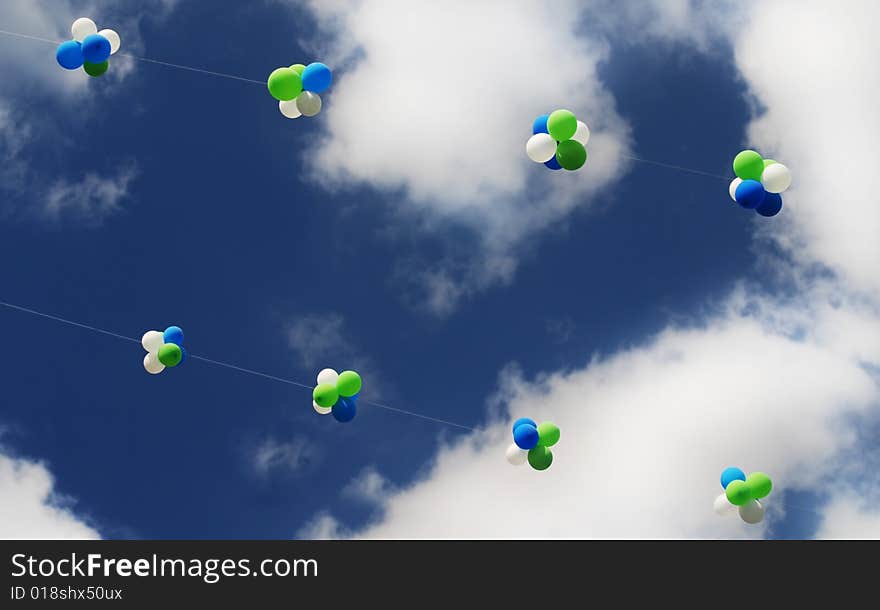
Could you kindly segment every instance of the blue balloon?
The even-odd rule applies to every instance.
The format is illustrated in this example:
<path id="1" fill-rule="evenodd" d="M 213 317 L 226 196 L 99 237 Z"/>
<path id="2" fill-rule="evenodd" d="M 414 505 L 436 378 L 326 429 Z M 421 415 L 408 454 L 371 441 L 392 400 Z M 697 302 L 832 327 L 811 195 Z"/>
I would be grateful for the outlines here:
<path id="1" fill-rule="evenodd" d="M 186 359 L 187 355 L 187 353 L 185 349 L 182 345 L 179 345 L 181 353 L 181 358 L 177 366 L 178 366 L 183 363 Z"/>
<path id="2" fill-rule="evenodd" d="M 163 339 L 165 343 L 173 343 L 179 346 L 182 346 L 184 341 L 184 336 L 183 332 L 181 328 L 177 326 L 170 326 L 164 331 L 163 335 Z"/>
<path id="3" fill-rule="evenodd" d="M 529 424 L 522 424 L 515 429 L 513 435 L 515 444 L 520 448 L 524 450 L 529 450 L 533 448 L 537 445 L 539 438 L 539 434 L 537 428 Z"/>
<path id="4" fill-rule="evenodd" d="M 743 207 L 749 209 L 757 208 L 765 199 L 766 193 L 761 183 L 757 181 L 749 179 L 750 180 L 743 180 L 737 187 L 735 191 L 735 200 Z"/>
<path id="5" fill-rule="evenodd" d="M 338 401 L 333 406 L 331 412 L 332 416 L 339 422 L 344 423 L 351 421 L 356 416 L 356 403 L 351 398 L 343 397 L 339 397 Z"/>
<path id="6" fill-rule="evenodd" d="M 549 114 L 545 114 L 538 117 L 534 120 L 533 125 L 533 134 L 544 133 L 549 133 L 547 126 L 547 122 L 549 118 Z"/>
<path id="7" fill-rule="evenodd" d="M 722 472 L 720 480 L 723 488 L 726 489 L 730 482 L 737 480 L 746 481 L 746 474 L 740 469 L 736 467 L 728 467 Z"/>
<path id="8" fill-rule="evenodd" d="M 562 166 L 559 163 L 555 155 L 551 159 L 544 163 L 545 166 L 552 170 L 561 170 Z"/>
<path id="9" fill-rule="evenodd" d="M 313 62 L 304 69 L 302 75 L 302 84 L 303 90 L 318 93 L 325 91 L 330 85 L 332 81 L 332 74 L 330 69 L 325 64 L 318 62 Z"/>
<path id="10" fill-rule="evenodd" d="M 512 430 L 514 433 L 520 425 L 527 424 L 537 428 L 537 423 L 533 420 L 529 418 L 518 418 L 513 425 Z"/>
<path id="11" fill-rule="evenodd" d="M 781 195 L 777 193 L 770 193 L 768 192 L 765 197 L 764 201 L 755 208 L 755 210 L 760 216 L 770 217 L 774 216 L 781 211 L 783 204 Z"/>
<path id="12" fill-rule="evenodd" d="M 82 54 L 86 63 L 101 64 L 109 59 L 111 52 L 111 46 L 109 40 L 100 34 L 93 34 L 86 37 L 82 43 Z"/>
<path id="13" fill-rule="evenodd" d="M 79 68 L 84 64 L 84 59 L 81 44 L 73 39 L 62 43 L 57 47 L 56 54 L 56 60 L 60 66 L 68 70 L 74 70 Z"/>

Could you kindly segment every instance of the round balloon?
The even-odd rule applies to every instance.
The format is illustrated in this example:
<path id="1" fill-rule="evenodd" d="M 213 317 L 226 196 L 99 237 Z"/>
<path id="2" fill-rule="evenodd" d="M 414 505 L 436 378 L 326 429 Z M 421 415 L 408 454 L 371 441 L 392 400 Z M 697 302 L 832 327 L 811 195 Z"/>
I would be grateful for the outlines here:
<path id="1" fill-rule="evenodd" d="M 157 353 L 164 343 L 163 333 L 153 330 L 147 332 L 143 335 L 141 343 L 144 349 L 150 353 Z"/>
<path id="2" fill-rule="evenodd" d="M 332 73 L 328 66 L 319 62 L 314 62 L 305 67 L 302 73 L 302 86 L 305 91 L 316 93 L 321 93 L 328 89 L 332 81 Z"/>
<path id="3" fill-rule="evenodd" d="M 362 385 L 362 380 L 359 374 L 354 371 L 348 370 L 339 374 L 336 387 L 340 396 L 349 397 L 356 395 L 360 392 Z"/>
<path id="4" fill-rule="evenodd" d="M 179 346 L 181 354 L 180 360 L 178 364 L 182 364 L 186 360 L 187 356 L 187 352 L 185 348 L 183 346 Z"/>
<path id="5" fill-rule="evenodd" d="M 557 142 L 548 133 L 539 133 L 531 136 L 526 144 L 526 150 L 527 154 L 531 160 L 537 163 L 545 163 L 556 155 L 557 149 Z"/>
<path id="6" fill-rule="evenodd" d="M 737 177 L 733 179 L 729 186 L 729 194 L 732 200 L 736 203 L 736 198 L 735 193 L 738 186 L 743 182 L 742 179 Z"/>
<path id="7" fill-rule="evenodd" d="M 339 394 L 335 385 L 329 384 L 318 384 L 313 391 L 313 401 L 317 403 L 320 406 L 326 408 L 332 407 L 339 400 Z"/>
<path id="8" fill-rule="evenodd" d="M 713 504 L 713 511 L 720 516 L 731 514 L 736 510 L 736 507 L 728 501 L 725 493 L 721 493 L 716 498 Z"/>
<path id="9" fill-rule="evenodd" d="M 164 365 L 151 353 L 147 353 L 144 358 L 143 363 L 145 369 L 148 373 L 152 374 L 156 374 L 160 373 L 165 369 L 165 365 Z"/>
<path id="10" fill-rule="evenodd" d="M 758 152 L 751 150 L 745 150 L 736 155 L 733 164 L 734 174 L 743 180 L 752 180 L 759 181 L 764 168 L 763 160 Z"/>
<path id="11" fill-rule="evenodd" d="M 764 517 L 764 509 L 760 502 L 753 499 L 738 507 L 739 514 L 743 521 L 749 524 L 756 524 L 761 522 Z"/>
<path id="12" fill-rule="evenodd" d="M 584 146 L 586 146 L 590 136 L 590 131 L 588 127 L 585 123 L 581 121 L 577 121 L 577 128 L 575 134 L 570 138 L 573 140 L 578 142 Z"/>
<path id="13" fill-rule="evenodd" d="M 539 434 L 537 428 L 529 424 L 522 424 L 515 429 L 513 433 L 514 442 L 520 449 L 529 450 L 533 448 L 538 444 L 539 438 Z"/>
<path id="14" fill-rule="evenodd" d="M 298 108 L 296 99 L 292 100 L 280 100 L 278 103 L 281 114 L 287 118 L 294 119 L 303 115 Z"/>
<path id="15" fill-rule="evenodd" d="M 563 169 L 559 163 L 554 153 L 554 155 L 551 159 L 544 163 L 546 167 L 552 170 L 559 170 Z"/>
<path id="16" fill-rule="evenodd" d="M 330 368 L 325 368 L 320 371 L 317 376 L 316 380 L 317 384 L 328 384 L 336 386 L 339 378 L 339 374 L 334 369 Z"/>
<path id="17" fill-rule="evenodd" d="M 71 31 L 74 41 L 83 42 L 89 35 L 97 34 L 97 27 L 94 21 L 85 17 L 81 17 L 74 21 L 71 27 Z"/>
<path id="18" fill-rule="evenodd" d="M 772 159 L 764 159 L 763 162 L 765 170 L 769 165 L 776 163 L 776 161 Z"/>
<path id="19" fill-rule="evenodd" d="M 732 480 L 725 489 L 726 496 L 729 501 L 736 506 L 740 506 L 751 500 L 751 494 L 749 486 L 747 485 L 745 481 L 737 480 Z"/>
<path id="20" fill-rule="evenodd" d="M 746 482 L 750 489 L 751 497 L 755 499 L 765 498 L 772 491 L 772 482 L 768 475 L 762 472 L 752 472 L 746 477 Z"/>
<path id="21" fill-rule="evenodd" d="M 104 63 L 94 64 L 87 62 L 84 63 L 83 66 L 84 71 L 91 77 L 98 77 L 103 75 L 108 70 L 109 64 L 108 60 L 103 62 Z"/>
<path id="22" fill-rule="evenodd" d="M 784 165 L 780 163 L 774 163 L 764 169 L 761 178 L 761 182 L 768 193 L 782 193 L 790 187 L 792 179 L 789 169 Z"/>
<path id="23" fill-rule="evenodd" d="M 292 100 L 298 96 L 302 90 L 302 81 L 300 75 L 294 70 L 288 67 L 282 67 L 275 70 L 270 74 L 267 85 L 271 95 L 276 99 L 280 101 Z"/>
<path id="24" fill-rule="evenodd" d="M 326 415 L 331 413 L 333 407 L 322 407 L 313 400 L 313 409 L 318 413 L 322 415 Z"/>
<path id="25" fill-rule="evenodd" d="M 576 117 L 572 112 L 563 109 L 552 112 L 549 116 L 547 122 L 547 126 L 548 132 L 556 141 L 561 142 L 572 139 L 577 130 L 577 121 Z"/>
<path id="26" fill-rule="evenodd" d="M 533 420 L 529 418 L 518 418 L 514 423 L 512 427 L 512 431 L 515 432 L 517 428 L 521 425 L 527 424 L 537 429 L 537 423 Z"/>
<path id="27" fill-rule="evenodd" d="M 736 467 L 726 467 L 721 475 L 720 480 L 722 488 L 726 489 L 729 483 L 735 480 L 746 481 L 746 474 L 740 469 Z"/>
<path id="28" fill-rule="evenodd" d="M 759 206 L 765 200 L 766 192 L 760 182 L 750 179 L 744 179 L 737 187 L 735 191 L 735 197 L 738 204 L 744 208 L 753 209 Z"/>
<path id="29" fill-rule="evenodd" d="M 762 203 L 757 206 L 755 210 L 760 216 L 770 217 L 774 216 L 781 211 L 783 204 L 781 195 L 777 193 L 767 193 Z"/>
<path id="30" fill-rule="evenodd" d="M 554 423 L 547 421 L 549 422 L 543 422 L 536 427 L 539 435 L 538 446 L 550 447 L 554 445 L 559 441 L 560 435 L 560 430 Z"/>
<path id="31" fill-rule="evenodd" d="M 533 134 L 548 133 L 547 124 L 549 118 L 549 114 L 544 114 L 536 118 L 533 123 Z"/>
<path id="32" fill-rule="evenodd" d="M 82 53 L 86 63 L 100 64 L 107 60 L 111 53 L 111 46 L 108 39 L 98 34 L 93 34 L 86 37 L 82 43 Z"/>
<path id="33" fill-rule="evenodd" d="M 567 140 L 559 143 L 556 153 L 557 160 L 564 169 L 573 171 L 578 169 L 583 166 L 587 158 L 587 154 L 585 148 L 581 143 L 574 140 Z"/>
<path id="34" fill-rule="evenodd" d="M 163 332 L 163 339 L 165 343 L 172 343 L 181 346 L 184 342 L 184 335 L 182 329 L 177 326 L 170 326 Z"/>
<path id="35" fill-rule="evenodd" d="M 290 66 L 290 68 L 297 72 L 301 77 L 306 66 L 302 64 L 295 64 Z"/>
<path id="36" fill-rule="evenodd" d="M 167 367 L 175 367 L 182 361 L 182 353 L 181 349 L 178 345 L 171 343 L 166 343 L 158 350 L 158 360 Z"/>
<path id="37" fill-rule="evenodd" d="M 356 402 L 350 398 L 342 397 L 332 406 L 332 416 L 338 421 L 343 423 L 351 421 L 356 415 Z"/>
<path id="38" fill-rule="evenodd" d="M 121 45 L 121 41 L 120 37 L 118 33 L 111 29 L 104 29 L 97 33 L 102 36 L 108 40 L 110 44 L 110 54 L 112 55 L 116 53 L 119 49 Z"/>
<path id="39" fill-rule="evenodd" d="M 308 91 L 303 91 L 296 99 L 297 108 L 303 116 L 310 117 L 315 116 L 320 112 L 322 105 L 322 100 L 318 94 Z"/>
<path id="40" fill-rule="evenodd" d="M 81 46 L 79 42 L 71 40 L 62 43 L 57 47 L 56 54 L 56 60 L 60 66 L 68 70 L 72 70 L 80 68 L 84 62 Z"/>
<path id="41" fill-rule="evenodd" d="M 546 447 L 538 446 L 528 451 L 528 463 L 536 470 L 546 470 L 552 464 L 553 456 L 552 452 Z"/>
<path id="42" fill-rule="evenodd" d="M 509 463 L 513 465 L 523 465 L 527 460 L 528 452 L 519 448 L 516 444 L 511 444 L 506 451 L 506 458 Z"/>

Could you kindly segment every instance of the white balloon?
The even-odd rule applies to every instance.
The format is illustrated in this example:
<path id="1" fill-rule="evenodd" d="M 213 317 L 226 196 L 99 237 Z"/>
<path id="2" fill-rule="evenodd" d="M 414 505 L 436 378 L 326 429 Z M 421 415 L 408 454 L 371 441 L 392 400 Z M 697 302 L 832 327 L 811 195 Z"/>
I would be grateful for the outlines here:
<path id="1" fill-rule="evenodd" d="M 557 143 L 548 133 L 539 133 L 530 137 L 526 145 L 526 150 L 527 154 L 531 160 L 537 163 L 545 163 L 555 156 L 557 147 Z"/>
<path id="2" fill-rule="evenodd" d="M 322 103 L 320 96 L 314 92 L 304 91 L 295 98 L 296 105 L 301 114 L 307 117 L 315 116 L 321 111 Z"/>
<path id="3" fill-rule="evenodd" d="M 330 368 L 325 368 L 318 373 L 317 380 L 317 384 L 327 384 L 336 385 L 339 375 L 334 369 Z"/>
<path id="4" fill-rule="evenodd" d="M 743 521 L 749 524 L 756 524 L 761 522 L 764 517 L 764 509 L 760 502 L 756 500 L 751 500 L 745 504 L 744 504 L 739 507 L 739 514 Z"/>
<path id="5" fill-rule="evenodd" d="M 722 492 L 715 500 L 713 506 L 715 513 L 721 516 L 732 515 L 737 507 L 730 503 L 726 496 L 726 493 Z"/>
<path id="6" fill-rule="evenodd" d="M 292 100 L 279 100 L 279 109 L 282 115 L 290 119 L 294 119 L 303 116 L 297 106 L 296 99 Z"/>
<path id="7" fill-rule="evenodd" d="M 141 342 L 144 349 L 149 353 L 157 353 L 164 343 L 164 336 L 162 332 L 151 330 L 144 334 Z"/>
<path id="8" fill-rule="evenodd" d="M 145 369 L 148 373 L 153 374 L 158 374 L 162 372 L 166 367 L 151 353 L 147 353 L 144 358 L 143 363 Z"/>
<path id="9" fill-rule="evenodd" d="M 736 201 L 735 192 L 737 187 L 742 183 L 742 179 L 736 177 L 731 183 L 729 187 L 729 193 L 731 198 L 734 202 Z"/>
<path id="10" fill-rule="evenodd" d="M 322 415 L 326 415 L 332 412 L 332 407 L 322 407 L 315 402 L 313 400 L 313 407 L 316 412 Z"/>
<path id="11" fill-rule="evenodd" d="M 71 32 L 74 40 L 81 42 L 88 36 L 98 32 L 95 22 L 90 19 L 82 16 L 74 21 L 71 27 Z"/>
<path id="12" fill-rule="evenodd" d="M 581 121 L 577 121 L 577 129 L 575 133 L 571 139 L 577 141 L 586 147 L 586 145 L 590 137 L 590 131 L 588 127 L 585 123 Z"/>
<path id="13" fill-rule="evenodd" d="M 121 45 L 121 40 L 119 34 L 115 31 L 111 29 L 105 29 L 98 32 L 98 34 L 106 38 L 110 43 L 110 51 L 111 55 L 115 54 L 119 49 Z"/>
<path id="14" fill-rule="evenodd" d="M 513 465 L 521 465 L 525 463 L 528 455 L 528 451 L 522 450 L 515 444 L 511 444 L 506 451 L 506 458 L 509 463 Z"/>
<path id="15" fill-rule="evenodd" d="M 792 181 L 790 170 L 784 165 L 780 163 L 773 163 L 765 168 L 761 177 L 761 182 L 767 192 L 774 193 L 781 193 L 788 189 Z"/>

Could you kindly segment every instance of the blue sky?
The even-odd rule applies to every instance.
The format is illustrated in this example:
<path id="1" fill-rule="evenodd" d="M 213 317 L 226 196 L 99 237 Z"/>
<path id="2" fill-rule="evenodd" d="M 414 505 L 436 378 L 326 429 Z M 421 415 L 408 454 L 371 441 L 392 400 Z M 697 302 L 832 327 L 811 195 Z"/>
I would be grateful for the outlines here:
<path id="1" fill-rule="evenodd" d="M 137 62 L 123 78 L 94 80 L 75 93 L 54 95 L 29 84 L 3 95 L 17 122 L 35 126 L 16 158 L 31 169 L 22 182 L 6 181 L 0 233 L 3 300 L 133 337 L 175 323 L 184 328 L 189 352 L 308 384 L 324 366 L 363 370 L 366 398 L 483 430 L 499 419 L 491 397 L 509 393 L 504 370 L 514 363 L 522 380 L 577 369 L 638 346 L 671 325 L 708 325 L 738 282 L 770 293 L 780 285 L 776 267 L 757 261 L 781 246 L 756 239 L 756 218 L 731 204 L 725 181 L 621 160 L 622 173 L 561 217 L 514 243 L 516 270 L 504 280 L 482 279 L 446 312 L 431 311 L 414 280 L 415 271 L 440 260 L 455 265 L 485 255 L 484 234 L 454 217 L 402 210 L 411 193 L 353 181 L 329 189 L 318 165 L 333 162 L 315 148 L 327 143 L 335 89 L 324 97 L 331 110 L 310 119 L 284 120 L 264 86 Z M 5 390 L 0 413 L 3 449 L 10 455 L 43 462 L 54 477 L 55 496 L 76 499 L 71 510 L 107 538 L 288 538 L 302 532 L 316 515 L 329 514 L 343 531 L 357 531 L 382 518 L 382 508 L 356 484 L 379 472 L 384 497 L 428 477 L 438 450 L 481 435 L 363 405 L 349 426 L 315 415 L 306 390 L 194 360 L 154 377 L 143 372 L 139 345 L 5 309 L 0 314 L 7 349 L 0 351 Z M 598 64 L 598 82 L 613 99 L 617 116 L 629 126 L 631 154 L 727 176 L 733 155 L 748 144 L 755 108 L 734 57 L 734 43 L 719 39 L 700 49 L 692 40 L 653 38 L 634 43 L 631 28 L 605 28 L 606 59 Z M 131 53 L 259 80 L 279 65 L 323 59 L 310 10 L 266 2 L 210 11 L 203 2 L 178 2 L 167 14 L 141 16 Z M 69 207 L 57 219 L 40 212 L 45 184 L 79 184 L 89 173 L 126 184 L 116 211 L 104 214 Z M 813 512 L 771 516 L 768 537 L 812 536 L 821 525 Z M 41 65 L 54 62 L 51 45 L 0 36 L 0 46 Z M 101 27 L 133 22 L 135 6 L 106 3 L 93 15 Z M 817 496 L 793 484 L 794 503 L 815 510 Z M 533 116 L 508 126 L 525 143 Z M 337 84 L 346 81 L 347 63 L 336 69 Z M 526 182 L 544 168 L 528 164 Z M 22 33 L 54 37 L 52 28 Z M 564 429 L 562 434 L 576 444 L 577 431 Z"/>

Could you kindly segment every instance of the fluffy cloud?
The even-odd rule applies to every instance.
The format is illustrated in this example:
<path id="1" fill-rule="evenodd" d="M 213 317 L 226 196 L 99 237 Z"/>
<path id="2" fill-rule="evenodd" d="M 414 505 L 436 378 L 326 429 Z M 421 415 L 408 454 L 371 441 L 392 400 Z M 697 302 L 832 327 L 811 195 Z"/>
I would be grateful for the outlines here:
<path id="1" fill-rule="evenodd" d="M 101 537 L 95 529 L 73 513 L 70 500 L 59 496 L 53 490 L 54 482 L 51 474 L 43 464 L 0 454 L 0 539 L 96 539 Z"/>
<path id="2" fill-rule="evenodd" d="M 316 449 L 306 438 L 298 437 L 288 441 L 280 441 L 274 438 L 265 438 L 256 448 L 253 455 L 253 465 L 257 473 L 264 476 L 274 471 L 282 470 L 289 473 L 299 471 L 312 463 L 317 457 Z"/>
<path id="3" fill-rule="evenodd" d="M 824 518 L 817 534 L 817 538 L 830 539 L 880 539 L 880 513 L 864 505 L 863 501 L 857 497 L 846 496 L 836 499 L 828 506 L 824 508 Z"/>

